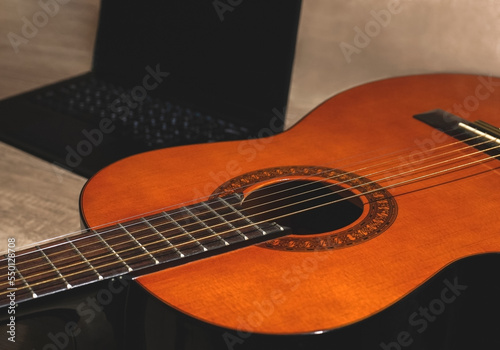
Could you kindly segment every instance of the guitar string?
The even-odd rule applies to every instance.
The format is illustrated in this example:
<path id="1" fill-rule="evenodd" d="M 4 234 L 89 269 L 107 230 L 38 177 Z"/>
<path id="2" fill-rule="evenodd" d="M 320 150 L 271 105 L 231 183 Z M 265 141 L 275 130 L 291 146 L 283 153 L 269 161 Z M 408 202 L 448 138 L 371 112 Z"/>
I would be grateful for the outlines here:
<path id="1" fill-rule="evenodd" d="M 312 190 L 308 191 L 282 198 L 281 198 L 254 206 L 246 209 L 253 209 L 260 206 L 269 204 L 274 202 L 281 201 L 300 195 L 316 191 L 317 189 Z M 119 234 L 107 239 L 109 243 L 113 239 L 117 239 L 123 237 L 143 231 L 145 229 L 141 229 L 133 232 L 129 232 L 126 228 L 122 226 L 125 229 L 126 233 L 121 236 Z M 425 160 L 427 160 L 462 150 L 465 148 L 469 148 L 469 145 L 460 149 L 448 152 L 438 155 L 430 157 Z M 327 195 L 337 194 L 341 192 L 348 191 L 353 188 L 353 187 L 349 188 L 350 189 L 343 188 L 339 191 L 327 194 L 319 197 L 323 197 Z M 153 236 L 158 236 L 158 234 L 164 234 L 169 231 L 164 231 L 141 237 L 143 239 Z M 56 254 L 62 254 L 65 252 L 73 251 L 74 249 L 67 249 L 69 250 L 59 251 L 52 254 L 52 260 Z M 62 261 L 72 259 L 72 257 L 69 257 L 57 260 L 53 260 L 53 263 L 61 263 Z M 212 229 L 219 226 L 225 225 L 225 223 L 223 222 L 213 226 L 207 226 L 208 229 Z M 386 169 L 367 175 L 368 176 L 381 173 L 388 171 L 389 170 Z M 207 228 L 203 228 L 198 230 L 193 231 L 186 234 L 192 234 L 198 232 L 203 231 Z M 24 264 L 40 259 L 40 257 L 31 260 L 20 262 Z M 379 182 L 384 180 L 385 178 L 369 182 L 369 184 Z M 171 239 L 179 238 L 182 236 L 187 235 L 185 234 L 174 236 L 175 237 L 168 237 Z M 39 265 L 22 270 L 25 272 L 28 270 L 33 269 L 39 267 Z M 162 240 L 154 242 L 150 242 L 146 245 L 156 244 L 162 242 Z M 77 248 L 83 248 L 83 247 L 95 244 L 96 242 L 81 246 L 81 245 Z M 353 179 L 350 179 L 340 183 L 347 183 L 353 181 Z M 182 227 L 185 228 L 191 225 L 196 225 L 197 223 L 196 222 Z M 337 183 L 336 184 L 332 184 L 326 187 L 336 186 L 340 185 Z M 107 250 L 106 246 L 97 250 Z M 403 174 L 399 173 L 392 176 L 400 176 Z M 334 178 L 341 175 L 337 175 L 329 178 Z M 215 211 L 222 208 L 213 208 Z M 122 242 L 117 245 L 128 243 L 126 242 Z M 194 215 L 199 215 L 204 213 L 197 213 Z M 418 169 L 413 170 L 418 171 L 422 169 L 422 168 Z M 298 203 L 293 203 L 288 206 L 290 206 Z M 116 231 L 116 229 L 109 231 L 110 232 Z M 286 190 L 275 192 L 276 193 L 285 191 Z M 90 235 L 83 238 L 84 239 L 88 238 Z M 44 249 L 46 250 L 50 248 L 45 247 Z M 95 234 L 104 234 L 102 232 Z M 31 253 L 35 254 L 38 252 L 33 252 Z M 50 263 L 45 263 L 46 266 Z M 119 251 L 118 254 L 123 252 Z M 313 198 L 307 200 L 313 200 Z M 225 216 L 219 214 L 219 216 Z M 142 244 L 138 242 L 140 246 Z M 260 198 L 265 197 L 264 195 Z M 300 185 L 296 187 L 301 187 Z M 281 208 L 276 208 L 277 210 Z M 209 219 L 214 219 L 213 217 Z M 424 167 L 426 168 L 430 166 Z"/>
<path id="2" fill-rule="evenodd" d="M 119 220 L 97 225 L 89 228 L 71 232 L 43 240 L 31 245 L 29 245 L 19 248 L 25 250 L 39 245 L 50 244 L 51 242 L 58 241 L 65 238 L 72 237 L 83 234 L 92 229 L 97 230 L 101 228 L 104 228 L 122 223 L 126 224 L 127 222 L 139 219 L 144 218 L 150 214 L 154 215 L 147 220 L 153 220 L 161 218 L 161 214 L 155 217 L 158 212 L 167 211 L 172 214 L 181 213 L 179 212 L 172 212 L 167 209 L 174 208 L 178 208 L 184 206 L 195 205 L 207 200 L 212 196 L 218 196 L 224 193 L 215 193 L 215 192 L 210 195 L 198 198 L 188 201 L 160 208 L 132 216 L 123 218 Z M 326 170 L 310 176 L 304 176 L 304 179 L 312 178 L 315 176 L 319 176 L 330 170 Z M 60 243 L 52 246 L 44 247 L 44 249 L 56 248 Z M 136 223 L 130 223 L 124 227 L 130 227 L 136 225 Z M 241 190 L 245 188 L 244 186 L 235 189 L 235 191 Z M 374 157 L 373 159 L 385 157 L 388 155 L 383 155 L 378 157 Z M 6 261 L 5 257 L 0 258 L 0 262 Z M 359 163 L 365 163 L 373 160 L 369 159 Z M 6 252 L 0 252 L 3 257 Z M 88 236 L 80 238 L 83 239 L 88 238 L 86 237 Z M 60 244 L 70 244 L 65 242 Z M 25 254 L 29 254 L 32 252 L 27 252 Z M 22 256 L 22 254 L 17 256 Z"/>
<path id="3" fill-rule="evenodd" d="M 56 237 L 43 241 L 37 243 L 37 245 L 42 245 L 46 243 L 48 244 L 51 242 L 60 240 L 63 238 L 71 237 L 86 232 L 86 230 L 81 230 L 57 237 Z M 124 222 L 125 220 L 140 219 L 142 215 L 153 213 L 157 214 L 158 210 L 155 210 L 148 213 L 141 214 L 128 218 L 124 218 L 121 220 L 116 222 L 112 222 L 107 224 L 99 225 L 92 229 L 96 230 L 100 227 L 106 227 L 115 224 Z M 434 150 L 449 146 L 458 143 L 462 143 L 479 137 L 481 136 L 476 136 L 469 139 L 461 141 L 456 142 L 451 144 L 438 147 L 435 147 Z M 48 247 L 44 247 L 44 249 L 49 249 L 64 244 L 70 244 L 66 242 L 57 244 Z M 161 210 L 165 211 L 169 208 L 173 207 L 177 207 L 177 205 L 173 205 L 171 206 L 162 208 Z M 310 176 L 311 177 L 322 175 L 322 171 L 320 173 Z M 130 224 L 124 227 L 129 227 L 135 225 L 135 222 Z M 313 184 L 315 181 L 304 184 L 305 185 Z M 158 217 L 152 217 L 148 220 L 153 220 Z M 359 169 L 351 171 L 354 172 L 365 169 Z M 22 253 L 21 256 L 25 254 L 30 254 L 30 252 Z M 199 200 L 209 198 L 207 197 L 203 197 Z M 88 236 L 80 238 L 85 240 Z M 79 239 L 71 241 L 76 243 Z M 5 261 L 5 259 L 0 259 L 0 262 Z M 367 160 L 363 162 L 371 161 L 372 160 Z M 273 188 L 273 185 L 268 186 Z M 71 251 L 71 248 L 66 251 Z M 379 157 L 385 157 L 384 155 Z M 186 204 L 186 202 L 180 204 Z M 251 199 L 246 202 L 253 200 Z M 398 153 L 397 151 L 393 153 Z M 217 195 L 216 193 L 212 195 Z M 203 214 L 202 212 L 198 214 Z M 329 170 L 324 171 L 328 172 Z M 25 249 L 30 248 L 26 247 Z M 380 165 L 380 163 L 376 165 Z M 102 232 L 105 233 L 107 232 Z"/>
<path id="4" fill-rule="evenodd" d="M 392 188 L 424 179 L 429 177 L 433 177 L 443 173 L 453 171 L 476 164 L 478 164 L 498 158 L 500 155 L 497 155 L 484 158 L 449 168 L 443 169 L 439 171 L 423 175 L 410 179 L 385 187 L 385 189 Z M 355 194 L 351 196 L 336 200 L 328 203 L 324 203 L 292 213 L 283 214 L 272 219 L 274 220 L 291 215 L 310 210 L 327 205 L 338 202 L 351 199 L 374 192 L 380 191 L 380 187 L 360 194 Z M 30 284 L 30 287 L 34 287 L 40 285 L 60 280 L 62 277 L 57 277 L 51 279 Z M 90 268 L 82 271 L 82 270 L 65 275 L 66 278 L 89 271 L 94 270 Z M 150 253 L 154 254 L 160 252 L 171 249 L 173 247 L 167 247 Z M 119 262 L 111 262 L 95 268 L 101 268 L 116 264 Z M 215 234 L 203 238 L 206 239 L 219 236 L 221 234 Z M 191 244 L 193 242 L 185 242 L 183 243 L 176 246 L 187 244 Z M 266 220 L 255 224 L 265 223 L 269 221 L 269 219 Z M 25 286 L 17 289 L 19 290 L 29 288 Z M 139 256 L 145 256 L 149 254 L 145 253 Z M 7 294 L 7 292 L 0 293 L 0 295 Z M 500 146 L 492 147 L 494 150 Z M 129 261 L 133 259 L 128 257 Z M 137 258 L 137 256 L 133 257 L 133 258 Z"/>
<path id="5" fill-rule="evenodd" d="M 154 215 L 161 211 L 168 211 L 169 208 L 177 208 L 180 206 L 186 206 L 192 203 L 199 204 L 194 201 L 203 201 L 208 200 L 209 196 L 201 197 L 200 197 L 191 201 L 168 206 L 126 218 L 123 218 L 119 220 L 91 227 L 92 228 L 71 232 L 66 234 L 40 241 L 30 247 L 29 245 L 21 248 L 21 249 L 26 250 L 32 248 L 36 245 L 40 245 L 49 244 L 55 241 L 61 240 L 64 238 L 73 237 L 86 232 L 90 229 L 98 230 L 99 228 L 108 227 L 120 223 L 124 223 L 126 228 L 136 225 L 136 223 L 125 224 L 127 220 L 132 220 L 144 218 L 147 214 L 153 214 L 153 216 L 148 218 L 148 220 L 153 220 L 161 218 L 161 214 L 155 217 Z M 366 163 L 378 158 L 382 158 L 398 153 L 398 152 L 394 152 L 383 155 L 366 160 L 366 159 L 358 163 Z M 319 176 L 330 170 L 326 170 L 310 176 L 303 176 L 306 180 L 315 176 Z M 70 244 L 66 242 L 46 247 L 44 249 L 54 248 L 62 244 Z M 33 252 L 25 252 L 17 256 L 22 256 L 26 254 L 30 254 Z M 222 193 L 214 193 L 210 196 L 218 196 Z M 0 258 L 0 262 L 6 261 L 6 257 Z M 243 189 L 243 186 L 239 188 L 235 188 L 236 191 Z M 88 236 L 80 238 L 85 240 Z M 351 171 L 354 172 L 359 171 L 359 169 Z M 79 239 L 77 239 L 71 242 L 77 242 Z M 346 165 L 352 167 L 354 164 Z M 179 212 L 172 212 L 168 212 L 174 214 Z M 4 255 L 5 251 L 0 253 Z M 270 187 L 274 187 L 273 183 Z M 399 152 L 404 152 L 404 149 Z M 100 233 L 106 233 L 106 231 Z M 70 249 L 66 251 L 72 251 Z M 441 147 L 446 147 L 446 145 Z"/>
<path id="6" fill-rule="evenodd" d="M 311 190 L 292 195 L 287 197 L 281 198 L 263 203 L 247 208 L 247 209 L 255 209 L 255 208 L 263 205 L 267 205 L 274 202 L 282 200 L 289 199 L 296 196 L 305 194 L 320 190 L 317 188 Z M 460 151 L 466 148 L 471 148 L 468 146 L 464 146 L 464 147 L 447 152 L 436 155 L 423 159 L 413 162 L 418 163 L 431 159 L 444 156 L 448 154 Z M 302 187 L 306 185 L 310 185 L 312 183 L 307 183 L 292 188 L 274 192 L 271 194 L 281 193 L 290 190 L 295 190 Z M 373 175 L 378 174 L 392 170 L 393 168 L 383 169 L 383 170 L 366 175 L 363 177 L 369 177 Z M 58 254 L 63 254 L 74 250 L 74 248 L 69 249 L 52 253 L 52 257 Z M 354 179 L 350 179 L 340 183 L 332 184 L 325 187 L 337 186 L 340 184 L 348 183 L 356 179 L 355 177 Z M 328 179 L 333 179 L 343 175 L 341 174 L 322 179 L 314 182 L 321 182 Z M 379 167 L 385 163 L 379 163 L 370 167 L 366 167 L 354 171 L 364 170 L 368 169 L 372 167 Z M 113 239 L 117 239 L 129 235 L 126 233 L 121 236 L 120 235 L 111 237 L 108 242 Z M 130 227 L 134 225 L 143 224 L 141 221 L 137 223 L 128 225 L 121 226 L 127 231 L 127 227 Z M 24 264 L 40 259 L 40 257 L 38 257 L 30 260 L 22 261 L 23 265 Z M 68 257 L 53 262 L 55 263 L 59 263 L 65 260 L 71 259 L 73 257 Z M 141 237 L 143 239 L 153 236 L 157 236 L 159 234 L 155 233 L 150 235 Z M 96 243 L 90 243 L 83 245 L 79 245 L 78 248 L 82 248 Z M 206 212 L 196 213 L 196 215 L 200 215 L 209 213 L 209 211 L 204 211 Z M 270 195 L 264 195 L 253 199 L 261 199 Z M 182 227 L 185 228 L 191 225 L 195 225 L 198 223 L 195 222 Z M 87 239 L 93 235 L 88 235 L 80 239 Z M 42 249 L 47 250 L 56 246 L 50 247 L 45 247 Z M 139 230 L 134 232 L 128 232 L 132 234 L 136 233 L 143 230 Z M 58 245 L 69 244 L 69 241 Z M 445 147 L 451 144 L 443 146 L 436 148 L 436 149 Z M 103 234 L 108 232 L 100 232 L 96 234 Z M 158 232 L 163 234 L 169 231 Z M 389 164 L 392 160 L 384 162 Z M 214 208 L 215 211 L 224 207 L 219 208 Z M 104 247 L 99 250 L 106 250 L 106 248 Z M 111 232 L 116 231 L 116 229 L 108 231 Z M 27 268 L 22 271 L 26 271 L 31 268 Z M 251 202 L 252 198 L 246 201 Z M 215 226 L 220 226 L 225 223 L 220 224 Z M 32 252 L 32 254 L 36 254 L 38 252 Z M 77 241 L 75 240 L 70 242 L 73 243 Z M 150 218 L 149 220 L 154 220 L 154 218 Z M 482 143 L 484 143 L 489 142 L 488 140 Z M 478 146 L 480 143 L 473 146 Z M 222 217 L 225 216 L 218 214 Z M 461 142 L 455 142 L 458 143 L 463 143 Z M 171 237 L 174 238 L 179 238 L 177 237 Z M 50 263 L 46 263 L 47 265 Z"/>
<path id="7" fill-rule="evenodd" d="M 155 244 L 158 242 L 151 242 L 148 244 Z M 113 237 L 113 238 L 117 238 L 115 237 L 117 236 Z M 140 244 L 138 241 L 139 245 L 140 245 Z M 132 233 L 134 233 L 133 231 Z M 192 231 L 191 233 L 193 233 Z M 121 253 L 120 251 L 119 253 Z M 59 260 L 58 262 L 60 262 Z"/>
<path id="8" fill-rule="evenodd" d="M 170 208 L 177 207 L 181 205 L 187 205 L 190 203 L 197 203 L 197 201 L 201 201 L 210 197 L 208 196 L 204 197 L 201 197 L 188 202 L 181 203 L 154 210 L 140 214 L 135 215 L 127 218 L 122 218 L 118 221 L 111 222 L 91 227 L 96 230 L 103 227 L 107 227 L 116 224 L 121 223 L 128 220 L 140 219 L 142 215 L 143 217 L 148 214 L 155 214 L 160 211 L 165 211 Z M 37 242 L 36 245 L 49 244 L 52 242 L 65 238 L 70 237 L 83 233 L 87 231 L 86 229 L 81 229 L 83 230 L 76 231 L 62 235 Z M 35 244 L 31 246 L 22 247 L 21 249 L 25 249 L 32 248 Z M 209 196 L 216 196 L 221 193 L 214 193 Z M 371 159 L 363 161 L 366 162 L 370 161 L 373 159 L 378 158 L 376 157 Z M 433 149 L 438 149 L 442 147 L 446 147 L 447 145 L 439 147 Z M 470 140 L 479 137 L 477 136 L 469 139 Z M 0 262 L 6 260 L 0 258 Z M 455 143 L 462 143 L 462 141 L 459 141 Z M 2 256 L 5 252 L 1 252 Z M 358 170 L 353 170 L 354 173 Z M 273 185 L 268 186 L 273 188 Z M 401 153 L 405 151 L 402 149 Z M 317 177 L 320 173 L 316 174 Z M 384 155 L 379 157 L 385 157 Z M 154 220 L 154 217 L 150 218 Z M 129 225 L 135 225 L 133 223 Z M 66 242 L 61 244 L 67 244 Z M 47 249 L 52 247 L 46 247 Z M 464 142 L 468 140 L 464 140 Z M 324 171 L 327 172 L 328 170 Z"/>
<path id="9" fill-rule="evenodd" d="M 44 241 L 38 242 L 37 245 L 42 245 L 46 242 L 49 243 L 55 240 L 59 240 L 63 238 L 71 237 L 85 232 L 88 230 L 81 230 L 75 232 L 64 235 L 57 237 Z M 130 218 L 121 219 L 120 223 L 125 223 L 124 220 L 135 219 L 141 219 L 141 215 L 148 214 L 149 213 L 144 213 Z M 105 224 L 90 228 L 96 230 L 100 227 L 107 227 L 120 222 L 114 222 Z M 378 163 L 370 167 L 361 168 L 356 170 L 351 171 L 354 173 L 358 171 L 364 170 L 384 164 L 384 163 Z M 331 170 L 326 170 L 324 171 L 304 178 L 304 179 L 317 177 Z M 435 147 L 432 151 L 459 143 L 463 143 L 462 140 L 454 143 L 438 147 Z M 65 242 L 46 247 L 43 248 L 46 249 L 54 248 L 61 245 L 68 244 L 70 243 Z M 312 181 L 298 186 L 294 188 L 288 189 L 291 190 L 307 185 L 313 185 L 316 181 Z M 266 196 L 273 195 L 269 194 L 256 198 L 247 200 L 247 203 L 255 199 L 260 199 Z M 86 236 L 72 241 L 74 242 L 88 238 L 91 234 Z M 332 179 L 342 175 L 338 175 L 330 178 L 325 178 L 317 181 L 324 181 L 326 179 Z M 154 220 L 160 218 L 161 214 L 157 217 L 151 217 L 147 220 Z M 133 226 L 138 223 L 132 223 L 125 226 L 124 224 L 125 228 Z M 464 142 L 480 137 L 478 136 L 465 140 Z M 159 209 L 165 211 L 169 208 L 170 207 L 166 207 Z M 148 212 L 157 214 L 158 210 Z M 20 255 L 20 256 L 32 253 L 31 251 L 26 253 Z M 199 214 L 205 214 L 209 211 L 198 213 Z M 6 259 L 0 259 L 0 262 L 4 261 Z M 105 231 L 98 234 L 106 233 L 108 231 Z M 171 207 L 177 207 L 177 205 L 172 205 Z M 273 184 L 268 187 L 274 187 L 274 184 Z M 201 199 L 205 199 L 208 197 L 204 197 Z M 73 249 L 69 249 L 66 251 L 70 251 Z M 385 163 L 389 163 L 391 161 L 385 162 Z M 170 214 L 177 214 L 174 212 Z M 418 161 L 424 161 L 424 159 Z M 186 204 L 185 202 L 180 204 Z M 372 160 L 368 160 L 367 162 Z M 24 248 L 27 249 L 28 247 Z"/>
<path id="10" fill-rule="evenodd" d="M 403 183 L 413 182 L 426 177 L 433 176 L 437 174 L 461 168 L 485 161 L 485 159 L 489 161 L 499 156 L 489 158 L 485 158 L 472 162 L 465 164 L 460 165 L 452 168 L 442 170 L 434 173 L 428 174 L 415 178 L 404 181 L 398 184 L 392 185 L 390 187 L 394 187 Z M 59 278 L 55 278 L 48 281 L 36 283 L 31 285 L 33 286 L 43 283 L 57 280 Z M 102 266 L 98 267 L 99 268 L 113 264 L 117 264 L 114 261 L 113 263 L 109 263 Z M 85 271 L 80 271 L 66 276 L 68 277 Z M 272 220 L 285 216 L 292 215 L 289 213 L 273 219 Z M 205 239 L 210 238 L 219 235 L 218 234 L 203 238 Z M 320 205 L 316 206 L 317 207 L 325 205 L 330 203 L 325 203 Z M 154 253 L 165 250 L 165 248 L 157 251 L 153 252 Z M 376 189 L 369 192 L 375 192 L 381 189 Z M 308 208 L 301 211 L 310 210 L 314 208 Z M 355 197 L 359 195 L 354 195 L 350 197 Z M 182 244 L 183 245 L 191 242 L 187 242 Z M 345 198 L 341 200 L 349 199 Z M 143 256 L 148 254 L 142 254 Z M 166 249 L 171 249 L 170 247 Z"/>
<path id="11" fill-rule="evenodd" d="M 385 187 L 386 188 L 392 188 L 406 183 L 418 181 L 431 176 L 435 176 L 444 172 L 447 172 L 459 169 L 468 166 L 486 161 L 491 161 L 499 156 L 483 158 L 472 162 L 441 170 L 433 173 L 423 175 L 410 179 Z M 380 191 L 380 187 L 373 190 L 354 195 L 330 202 L 320 204 L 313 207 L 306 208 L 292 213 L 287 213 L 271 219 L 267 219 L 261 222 L 249 224 L 239 228 L 240 229 L 258 224 L 275 220 L 284 217 L 306 211 L 341 201 L 350 199 L 373 192 Z M 227 231 L 210 235 L 202 238 L 200 240 L 216 237 L 226 233 L 234 231 L 233 229 Z M 170 247 L 162 249 L 156 251 L 142 254 L 143 256 L 162 251 L 172 249 L 173 247 Z M 488 151 L 500 147 L 499 145 L 483 151 L 475 152 L 483 154 Z M 96 267 L 96 269 L 104 267 L 112 264 L 116 264 L 117 261 Z M 84 270 L 65 276 L 68 277 L 86 271 Z M 194 242 L 185 242 L 175 246 L 176 247 L 187 244 L 190 244 Z M 458 158 L 469 157 L 472 156 L 468 154 Z M 278 207 L 268 211 L 278 210 Z M 128 250 L 137 249 L 136 247 Z M 38 283 L 30 286 L 41 284 Z M 85 270 L 90 271 L 91 269 Z M 47 273 L 45 272 L 41 274 Z"/>
<path id="12" fill-rule="evenodd" d="M 90 229 L 96 230 L 114 225 L 131 221 L 152 215 L 154 215 L 148 218 L 150 220 L 161 218 L 161 214 L 157 217 L 153 216 L 158 213 L 158 212 L 167 211 L 171 213 L 170 209 L 174 208 L 174 210 L 180 207 L 199 204 L 199 202 L 205 201 L 213 196 L 217 197 L 224 193 L 215 192 L 203 197 L 199 197 L 189 201 L 171 205 L 128 217 L 122 218 L 119 220 L 97 225 L 87 229 L 75 231 L 55 237 L 40 241 L 34 244 L 23 247 L 20 249 L 26 250 L 32 248 L 36 245 L 40 245 L 49 244 L 55 241 L 61 240 L 64 238 L 76 236 L 85 233 Z M 359 162 L 360 164 L 366 163 L 378 158 L 383 158 L 391 155 L 394 153 L 402 153 L 405 151 L 403 150 L 398 151 L 383 155 Z M 306 179 L 321 175 L 330 170 L 325 170 L 314 175 L 308 176 L 304 176 L 304 179 Z M 351 167 L 359 163 L 351 163 L 343 166 Z M 242 190 L 246 186 L 235 188 L 235 191 Z M 49 249 L 53 247 L 57 247 L 57 244 L 49 247 L 45 247 L 45 249 Z M 125 227 L 129 227 L 135 225 L 134 222 Z M 5 258 L 0 258 L 0 262 L 5 261 Z M 270 187 L 275 186 L 272 183 Z M 2 255 L 6 252 L 0 252 Z M 178 213 L 174 211 L 173 214 Z M 66 242 L 61 244 L 67 244 Z M 358 170 L 353 170 L 354 172 Z M 86 237 L 81 238 L 85 239 Z"/>

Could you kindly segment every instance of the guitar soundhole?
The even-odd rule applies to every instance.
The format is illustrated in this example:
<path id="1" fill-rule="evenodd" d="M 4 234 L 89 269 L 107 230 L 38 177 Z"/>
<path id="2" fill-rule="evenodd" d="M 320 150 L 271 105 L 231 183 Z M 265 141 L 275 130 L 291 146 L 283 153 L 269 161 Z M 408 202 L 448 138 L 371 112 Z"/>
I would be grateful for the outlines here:
<path id="1" fill-rule="evenodd" d="M 390 193 L 375 182 L 365 177 L 338 169 L 314 166 L 282 166 L 258 170 L 240 175 L 228 181 L 215 190 L 212 198 L 238 193 L 248 193 L 243 202 L 243 207 L 248 215 L 257 215 L 251 218 L 255 223 L 258 219 L 277 222 L 293 229 L 294 234 L 264 242 L 259 246 L 271 249 L 301 252 L 310 252 L 344 248 L 363 243 L 378 236 L 391 226 L 397 215 L 397 203 Z"/>
<path id="2" fill-rule="evenodd" d="M 245 213 L 255 221 L 273 221 L 283 226 L 291 228 L 294 234 L 299 235 L 317 234 L 337 230 L 347 226 L 357 220 L 363 212 L 363 204 L 360 198 L 353 192 L 332 183 L 320 181 L 308 181 L 295 180 L 275 183 L 258 189 L 246 196 L 242 206 Z"/>

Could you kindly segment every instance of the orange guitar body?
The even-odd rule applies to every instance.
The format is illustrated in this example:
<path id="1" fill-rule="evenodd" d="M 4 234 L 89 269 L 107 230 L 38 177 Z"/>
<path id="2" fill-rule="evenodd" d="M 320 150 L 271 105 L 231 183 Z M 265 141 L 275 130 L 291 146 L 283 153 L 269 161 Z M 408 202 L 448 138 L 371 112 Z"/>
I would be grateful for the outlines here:
<path id="1" fill-rule="evenodd" d="M 136 216 L 150 214 L 196 202 L 198 198 L 207 197 L 228 181 L 263 169 L 318 166 L 354 173 L 372 180 L 372 173 L 381 169 L 391 158 L 394 177 L 389 181 L 379 181 L 380 186 L 392 185 L 387 189 L 397 204 L 383 232 L 358 244 L 337 249 L 286 249 L 277 249 L 261 244 L 235 250 L 137 277 L 135 281 L 150 294 L 170 307 L 194 319 L 229 330 L 260 334 L 285 335 L 320 333 L 356 324 L 402 300 L 437 273 L 456 261 L 473 255 L 500 252 L 500 161 L 496 159 L 431 176 L 432 169 L 426 168 L 416 173 L 422 180 L 399 183 L 397 173 L 417 168 L 414 162 L 436 155 L 434 148 L 454 143 L 446 151 L 455 150 L 457 155 L 466 155 L 465 144 L 413 118 L 417 114 L 439 108 L 470 121 L 479 119 L 500 127 L 500 79 L 467 75 L 441 74 L 394 78 L 371 83 L 346 91 L 326 101 L 288 131 L 270 138 L 178 147 L 154 151 L 124 159 L 102 170 L 87 183 L 81 195 L 82 218 L 90 228 Z M 264 177 L 262 182 L 244 192 L 247 197 L 255 188 L 287 180 L 307 179 L 303 174 Z M 459 292 L 441 283 L 442 289 L 436 290 L 436 296 L 449 300 Z M 346 227 L 308 235 L 290 235 L 297 238 L 331 237 Z M 367 201 L 362 203 L 362 213 L 347 226 L 356 227 L 369 213 Z M 475 156 L 469 156 L 450 167 L 476 160 Z M 447 282 L 461 286 L 460 280 Z"/>

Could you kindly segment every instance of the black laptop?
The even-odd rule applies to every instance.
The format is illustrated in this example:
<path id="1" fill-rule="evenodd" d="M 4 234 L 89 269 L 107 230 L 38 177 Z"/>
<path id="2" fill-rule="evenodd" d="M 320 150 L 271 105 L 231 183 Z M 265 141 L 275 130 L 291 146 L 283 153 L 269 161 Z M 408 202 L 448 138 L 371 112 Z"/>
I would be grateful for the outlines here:
<path id="1" fill-rule="evenodd" d="M 179 145 L 257 137 L 262 129 L 276 131 L 276 117 L 282 118 L 287 102 L 300 10 L 300 0 L 255 0 L 249 1 L 231 0 L 184 0 L 180 1 L 140 0 L 102 0 L 92 69 L 89 73 L 4 100 L 0 102 L 0 140 L 24 150 L 88 178 L 103 167 L 121 158 L 144 151 Z"/>

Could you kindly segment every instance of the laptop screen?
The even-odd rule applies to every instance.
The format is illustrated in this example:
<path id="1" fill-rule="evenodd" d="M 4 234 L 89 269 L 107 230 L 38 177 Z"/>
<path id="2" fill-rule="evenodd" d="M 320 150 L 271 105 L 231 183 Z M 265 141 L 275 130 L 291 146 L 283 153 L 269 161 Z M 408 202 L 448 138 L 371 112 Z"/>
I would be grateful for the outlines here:
<path id="1" fill-rule="evenodd" d="M 141 85 L 149 67 L 165 77 L 149 94 L 197 108 L 210 113 L 220 113 L 227 118 L 240 122 L 255 129 L 268 126 L 270 119 L 274 116 L 273 109 L 284 110 L 288 95 L 300 9 L 300 0 L 254 0 L 250 1 L 236 0 L 187 0 L 177 1 L 143 0 L 139 1 L 125 0 L 102 0 L 101 11 L 93 65 L 94 72 L 104 79 L 118 82 L 126 87 Z"/>

